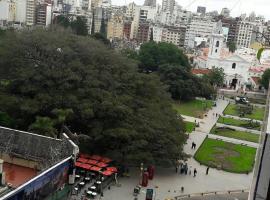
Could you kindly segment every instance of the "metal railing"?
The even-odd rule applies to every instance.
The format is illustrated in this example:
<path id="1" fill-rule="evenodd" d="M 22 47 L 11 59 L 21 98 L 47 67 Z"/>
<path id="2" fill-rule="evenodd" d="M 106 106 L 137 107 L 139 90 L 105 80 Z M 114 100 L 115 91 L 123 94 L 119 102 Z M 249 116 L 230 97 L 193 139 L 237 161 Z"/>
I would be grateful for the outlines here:
<path id="1" fill-rule="evenodd" d="M 244 193 L 248 193 L 249 191 L 248 189 L 245 189 L 241 190 L 237 190 L 221 191 L 215 191 L 211 192 L 197 193 L 191 194 L 181 195 L 174 197 L 174 200 L 180 200 L 186 198 L 198 197 L 202 196 L 217 195 L 235 194 Z"/>

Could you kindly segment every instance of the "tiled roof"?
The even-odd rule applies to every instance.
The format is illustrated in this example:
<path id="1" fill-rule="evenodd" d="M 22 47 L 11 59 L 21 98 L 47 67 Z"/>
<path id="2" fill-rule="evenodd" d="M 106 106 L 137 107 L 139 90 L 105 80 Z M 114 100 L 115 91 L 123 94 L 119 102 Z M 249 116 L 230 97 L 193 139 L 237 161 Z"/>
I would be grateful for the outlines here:
<path id="1" fill-rule="evenodd" d="M 208 74 L 212 71 L 209 69 L 192 69 L 192 74 L 199 75 L 203 75 Z"/>

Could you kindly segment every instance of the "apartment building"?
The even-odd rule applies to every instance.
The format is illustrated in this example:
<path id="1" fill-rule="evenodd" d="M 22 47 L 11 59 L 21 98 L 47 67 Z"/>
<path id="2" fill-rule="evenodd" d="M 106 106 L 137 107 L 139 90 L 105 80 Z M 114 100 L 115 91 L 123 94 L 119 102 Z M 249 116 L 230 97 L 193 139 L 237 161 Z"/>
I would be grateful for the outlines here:
<path id="1" fill-rule="evenodd" d="M 197 18 L 192 19 L 192 20 L 187 27 L 185 38 L 185 47 L 192 48 L 194 48 L 196 45 L 196 41 L 195 43 L 196 38 L 203 38 L 208 40 L 211 36 L 214 29 L 216 25 L 216 22 L 213 22 L 211 19 L 207 18 L 199 18 L 201 17 Z"/>

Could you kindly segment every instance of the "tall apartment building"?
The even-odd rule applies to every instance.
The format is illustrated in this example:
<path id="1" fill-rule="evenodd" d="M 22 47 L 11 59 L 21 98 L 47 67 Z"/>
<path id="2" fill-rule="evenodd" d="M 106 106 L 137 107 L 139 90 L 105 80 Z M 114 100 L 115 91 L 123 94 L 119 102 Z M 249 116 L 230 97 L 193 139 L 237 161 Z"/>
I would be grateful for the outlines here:
<path id="1" fill-rule="evenodd" d="M 222 10 L 220 14 L 221 15 L 227 18 L 231 17 L 230 16 L 230 10 L 227 8 L 222 8 Z"/>
<path id="2" fill-rule="evenodd" d="M 123 35 L 124 39 L 128 39 L 129 41 L 131 33 L 131 28 L 132 22 L 128 20 L 126 21 L 124 21 L 123 31 Z"/>
<path id="3" fill-rule="evenodd" d="M 124 25 L 123 16 L 119 15 L 115 15 L 108 21 L 107 34 L 107 38 L 110 39 L 115 39 L 115 38 L 119 39 L 123 39 L 123 33 Z"/>
<path id="4" fill-rule="evenodd" d="M 143 43 L 149 41 L 150 31 L 150 23 L 146 21 L 140 21 L 139 24 L 138 29 L 137 38 L 136 38 L 139 43 Z"/>
<path id="5" fill-rule="evenodd" d="M 197 9 L 197 13 L 202 14 L 206 14 L 206 7 L 198 6 Z"/>
<path id="6" fill-rule="evenodd" d="M 135 8 L 134 15 L 131 28 L 131 34 L 130 38 L 132 39 L 136 39 L 138 35 L 138 31 L 139 25 L 141 22 L 149 21 L 153 21 L 154 20 L 156 16 L 157 10 L 155 7 L 143 6 L 136 6 Z"/>
<path id="7" fill-rule="evenodd" d="M 186 27 L 182 26 L 184 27 L 167 26 L 169 27 L 164 27 L 163 31 L 162 32 L 162 37 L 161 41 L 164 42 L 171 43 L 179 47 L 183 47 L 184 45 L 185 39 Z"/>
<path id="8" fill-rule="evenodd" d="M 265 45 L 269 47 L 270 47 L 270 25 L 266 26 L 264 30 L 264 34 L 267 39 L 265 41 Z"/>
<path id="9" fill-rule="evenodd" d="M 51 24 L 52 18 L 52 6 L 51 2 L 47 1 L 48 2 L 39 3 L 37 4 L 36 9 L 36 25 L 45 26 L 49 26 Z"/>
<path id="10" fill-rule="evenodd" d="M 145 6 L 157 7 L 156 6 L 156 0 L 145 0 L 144 5 Z"/>
<path id="11" fill-rule="evenodd" d="M 175 0 L 162 0 L 162 11 L 172 13 L 174 9 L 175 4 Z"/>
<path id="12" fill-rule="evenodd" d="M 185 39 L 185 46 L 189 48 L 194 48 L 196 45 L 196 39 L 205 40 L 209 40 L 216 25 L 216 22 L 214 22 L 210 19 L 206 18 L 194 18 L 189 24 L 187 27 Z"/>
<path id="13" fill-rule="evenodd" d="M 228 42 L 233 43 L 231 42 L 236 43 L 237 29 L 237 25 L 240 20 L 240 18 L 223 18 L 221 19 L 222 23 L 222 26 L 227 28 L 229 29 L 227 41 L 228 43 L 230 43 Z"/>
<path id="14" fill-rule="evenodd" d="M 0 20 L 7 21 L 7 22 L 11 22 L 15 21 L 16 11 L 16 9 L 15 2 L 11 0 L 3 0 L 1 1 L 0 2 Z"/>
<path id="15" fill-rule="evenodd" d="M 33 26 L 35 24 L 36 10 L 36 0 L 27 0 L 26 5 L 26 25 L 29 26 Z"/>
<path id="16" fill-rule="evenodd" d="M 253 31 L 254 29 L 254 24 L 253 24 L 249 22 L 243 21 L 239 21 L 237 25 L 236 32 L 237 32 L 236 37 L 236 42 L 237 48 L 239 48 L 244 47 L 249 48 L 251 44 Z"/>

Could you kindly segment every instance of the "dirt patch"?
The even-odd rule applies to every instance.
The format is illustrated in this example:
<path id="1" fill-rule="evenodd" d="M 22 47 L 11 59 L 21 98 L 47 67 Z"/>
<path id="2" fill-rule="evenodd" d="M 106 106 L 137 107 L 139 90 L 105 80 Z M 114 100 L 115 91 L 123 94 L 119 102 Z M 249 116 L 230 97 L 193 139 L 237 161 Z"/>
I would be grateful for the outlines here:
<path id="1" fill-rule="evenodd" d="M 233 168 L 233 163 L 232 163 L 226 158 L 231 157 L 240 157 L 240 153 L 235 151 L 231 149 L 230 149 L 230 146 L 228 146 L 229 148 L 218 147 L 215 147 L 214 158 L 215 156 L 215 161 L 210 161 L 210 164 L 218 168 L 219 169 L 229 169 Z"/>

